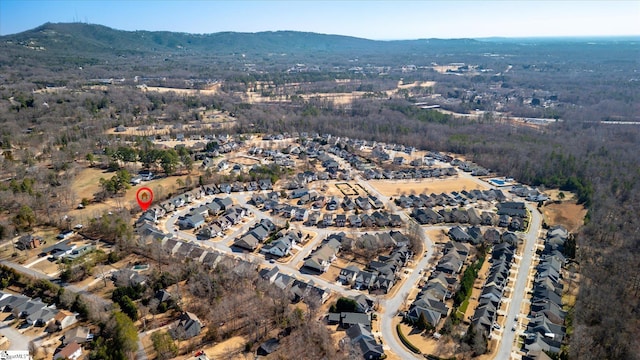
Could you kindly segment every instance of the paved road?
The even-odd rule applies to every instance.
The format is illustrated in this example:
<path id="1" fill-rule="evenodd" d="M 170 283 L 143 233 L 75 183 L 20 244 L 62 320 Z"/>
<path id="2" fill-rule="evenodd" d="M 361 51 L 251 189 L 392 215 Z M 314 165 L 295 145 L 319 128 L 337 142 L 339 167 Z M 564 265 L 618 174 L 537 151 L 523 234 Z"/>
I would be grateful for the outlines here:
<path id="1" fill-rule="evenodd" d="M 29 342 L 33 339 L 29 337 L 22 334 L 17 330 L 9 325 L 9 321 L 3 321 L 0 326 L 0 333 L 7 338 L 9 342 L 9 346 L 8 350 L 29 350 Z"/>
<path id="2" fill-rule="evenodd" d="M 0 263 L 1 264 L 14 269 L 15 270 L 25 275 L 27 275 L 36 278 L 36 279 L 53 280 L 54 278 L 43 273 L 26 267 L 6 260 L 2 260 Z"/>
<path id="3" fill-rule="evenodd" d="M 51 281 L 56 279 L 54 277 L 44 274 L 41 272 L 28 268 L 24 266 L 4 260 L 0 262 L 1 264 L 10 267 L 19 272 L 25 275 L 33 277 L 37 279 L 42 279 Z M 105 309 L 109 309 L 112 305 L 110 301 L 106 300 L 99 296 L 95 295 L 80 287 L 74 285 L 66 284 L 61 284 L 64 288 L 76 293 L 81 294 L 87 298 L 94 301 L 97 304 L 102 305 Z"/>
<path id="4" fill-rule="evenodd" d="M 524 247 L 521 260 L 518 269 L 516 281 L 514 287 L 513 295 L 508 304 L 508 309 L 501 341 L 497 352 L 494 359 L 500 360 L 514 358 L 515 353 L 518 349 L 514 347 L 514 342 L 517 334 L 522 333 L 519 328 L 512 332 L 512 325 L 516 322 L 516 317 L 520 312 L 527 289 L 529 277 L 529 271 L 531 267 L 533 255 L 535 253 L 534 248 L 541 229 L 542 217 L 539 211 L 531 204 L 527 203 L 527 207 L 531 214 L 531 222 L 528 233 L 525 236 Z"/>
<path id="5" fill-rule="evenodd" d="M 398 310 L 403 304 L 406 298 L 412 289 L 418 282 L 422 276 L 419 270 L 428 267 L 428 263 L 433 255 L 433 243 L 423 231 L 422 236 L 424 241 L 425 251 L 425 256 L 419 260 L 415 268 L 405 279 L 401 287 L 396 291 L 396 295 L 392 298 L 385 300 L 381 302 L 384 310 L 381 314 L 381 322 L 380 327 L 385 344 L 398 356 L 403 359 L 422 358 L 417 355 L 409 351 L 400 341 L 396 335 L 396 329 L 393 325 L 393 318 L 397 316 Z"/>

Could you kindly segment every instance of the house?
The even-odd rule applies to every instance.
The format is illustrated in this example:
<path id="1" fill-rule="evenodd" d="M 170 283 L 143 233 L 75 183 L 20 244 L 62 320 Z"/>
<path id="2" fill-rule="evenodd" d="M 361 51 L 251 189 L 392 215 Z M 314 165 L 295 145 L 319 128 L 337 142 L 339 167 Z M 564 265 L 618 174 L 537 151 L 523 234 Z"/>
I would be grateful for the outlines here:
<path id="1" fill-rule="evenodd" d="M 371 205 L 368 197 L 360 196 L 355 199 L 355 202 L 358 207 L 363 210 L 369 210 L 371 209 Z"/>
<path id="2" fill-rule="evenodd" d="M 62 348 L 59 352 L 54 355 L 53 359 L 55 360 L 60 359 L 75 360 L 80 358 L 82 354 L 82 349 L 80 345 L 76 342 L 72 342 Z"/>
<path id="3" fill-rule="evenodd" d="M 44 242 L 42 238 L 38 236 L 35 236 L 31 234 L 27 234 L 20 237 L 16 243 L 16 248 L 20 249 L 21 250 L 34 249 L 40 247 L 40 245 Z"/>
<path id="4" fill-rule="evenodd" d="M 260 189 L 261 190 L 271 190 L 273 187 L 271 180 L 272 179 L 266 178 L 268 179 L 259 179 L 258 182 L 258 186 Z"/>
<path id="5" fill-rule="evenodd" d="M 358 312 L 364 313 L 368 313 L 372 311 L 373 306 L 373 302 L 374 301 L 362 294 L 359 295 L 353 298 L 357 305 L 356 310 Z"/>
<path id="6" fill-rule="evenodd" d="M 291 192 L 289 197 L 292 199 L 297 199 L 301 198 L 309 193 L 308 189 L 302 188 L 298 189 L 296 189 Z"/>
<path id="7" fill-rule="evenodd" d="M 16 318 L 26 318 L 31 315 L 37 313 L 47 305 L 38 299 L 34 300 L 30 299 L 16 306 L 12 307 L 11 312 Z"/>
<path id="8" fill-rule="evenodd" d="M 362 270 L 361 269 L 356 276 L 355 281 L 353 287 L 356 289 L 368 289 L 373 286 L 375 280 L 377 276 L 377 274 L 373 272 Z"/>
<path id="9" fill-rule="evenodd" d="M 371 318 L 369 314 L 362 313 L 346 312 L 342 312 L 340 315 L 340 326 L 345 329 L 349 329 L 349 328 L 358 324 L 369 326 L 371 325 Z"/>
<path id="10" fill-rule="evenodd" d="M 351 214 L 353 215 L 349 215 L 348 219 L 349 223 L 352 227 L 361 227 L 362 225 L 362 221 L 360 216 L 356 214 Z"/>
<path id="11" fill-rule="evenodd" d="M 256 352 L 256 355 L 261 356 L 267 356 L 276 351 L 280 344 L 278 339 L 274 338 L 271 338 L 260 345 Z"/>
<path id="12" fill-rule="evenodd" d="M 62 240 L 66 240 L 73 236 L 75 234 L 73 230 L 66 230 L 64 231 L 63 231 L 56 236 L 57 239 Z"/>
<path id="13" fill-rule="evenodd" d="M 76 315 L 66 310 L 59 310 L 57 314 L 54 316 L 54 320 L 55 324 L 56 325 L 58 330 L 64 330 L 68 328 L 70 326 L 76 323 L 77 321 Z"/>
<path id="14" fill-rule="evenodd" d="M 353 345 L 357 345 L 364 358 L 364 359 L 375 360 L 384 358 L 384 351 L 382 345 L 378 344 L 374 340 L 360 339 Z"/>
<path id="15" fill-rule="evenodd" d="M 315 251 L 312 254 L 308 259 L 304 261 L 303 267 L 314 271 L 318 273 L 323 273 L 329 267 L 330 263 L 334 261 L 337 253 L 340 247 L 340 242 L 335 239 L 330 239 Z"/>
<path id="16" fill-rule="evenodd" d="M 173 297 L 171 293 L 164 289 L 160 289 L 154 294 L 154 298 L 158 300 L 160 303 L 164 303 L 169 301 L 173 299 Z"/>
<path id="17" fill-rule="evenodd" d="M 62 341 L 65 346 L 72 343 L 82 343 L 87 342 L 90 338 L 90 332 L 88 327 L 82 326 L 78 326 L 66 332 Z"/>
<path id="18" fill-rule="evenodd" d="M 68 254 L 64 255 L 63 258 L 73 260 L 81 257 L 86 254 L 91 252 L 91 251 L 95 250 L 95 246 L 92 244 L 88 244 L 81 246 L 74 249 Z"/>
<path id="19" fill-rule="evenodd" d="M 507 215 L 511 217 L 515 216 L 523 218 L 527 218 L 527 211 L 523 202 L 505 202 L 498 204 L 498 208 L 497 215 Z"/>
<path id="20" fill-rule="evenodd" d="M 352 285 L 355 281 L 355 279 L 360 269 L 354 265 L 350 265 L 345 268 L 341 269 L 338 278 L 342 283 L 344 285 Z"/>
<path id="21" fill-rule="evenodd" d="M 288 256 L 293 244 L 292 239 L 289 235 L 286 235 L 276 240 L 275 240 L 269 244 L 262 247 L 261 252 L 263 253 L 272 255 L 278 257 Z"/>
<path id="22" fill-rule="evenodd" d="M 188 312 L 183 312 L 180 316 L 178 321 L 174 328 L 171 329 L 171 333 L 173 338 L 183 340 L 192 338 L 200 334 L 202 326 L 201 322 L 195 314 Z"/>
<path id="23" fill-rule="evenodd" d="M 259 243 L 259 240 L 250 232 L 249 232 L 240 238 L 235 241 L 233 245 L 237 247 L 251 251 L 254 251 L 257 247 Z"/>
<path id="24" fill-rule="evenodd" d="M 371 332 L 370 327 L 365 324 L 356 324 L 345 331 L 347 335 L 352 342 L 356 342 L 362 339 L 369 340 L 376 340 Z"/>
<path id="25" fill-rule="evenodd" d="M 335 225 L 338 227 L 343 227 L 346 225 L 347 219 L 345 214 L 337 214 L 335 220 Z"/>
<path id="26" fill-rule="evenodd" d="M 423 306 L 412 305 L 409 311 L 406 315 L 407 318 L 414 323 L 418 322 L 421 316 L 422 315 L 429 324 L 434 327 L 438 327 L 437 326 L 442 316 L 442 314 L 434 309 L 422 307 Z"/>
<path id="27" fill-rule="evenodd" d="M 451 228 L 448 233 L 449 237 L 454 241 L 463 242 L 469 242 L 473 240 L 473 238 L 459 226 L 454 226 L 456 227 Z"/>
<path id="28" fill-rule="evenodd" d="M 184 228 L 191 228 L 195 229 L 199 228 L 205 224 L 205 220 L 203 216 L 200 214 L 188 214 L 187 216 L 180 220 L 179 221 L 179 225 Z"/>

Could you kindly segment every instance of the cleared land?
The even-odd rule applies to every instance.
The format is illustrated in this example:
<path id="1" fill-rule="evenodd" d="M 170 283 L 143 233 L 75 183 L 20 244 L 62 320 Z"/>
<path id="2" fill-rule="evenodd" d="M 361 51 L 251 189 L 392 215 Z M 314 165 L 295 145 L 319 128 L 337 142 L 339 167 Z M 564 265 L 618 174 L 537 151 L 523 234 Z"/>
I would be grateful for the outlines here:
<path id="1" fill-rule="evenodd" d="M 140 186 L 133 186 L 122 196 L 107 199 L 103 202 L 99 203 L 91 203 L 83 209 L 75 209 L 70 211 L 68 215 L 77 219 L 81 219 L 84 217 L 101 215 L 105 211 L 115 208 L 122 207 L 132 208 L 138 206 L 135 198 L 136 192 Z M 100 192 L 100 178 L 108 179 L 116 174 L 95 168 L 87 168 L 80 171 L 73 182 L 72 187 L 75 193 L 78 204 L 82 198 L 93 199 L 95 193 Z M 175 192 L 178 188 L 177 178 L 186 181 L 187 176 L 191 176 L 193 181 L 197 181 L 199 173 L 195 171 L 191 175 L 175 176 L 168 177 L 157 179 L 143 183 L 142 186 L 147 186 L 153 190 L 155 199 L 163 199 L 167 194 Z"/>
<path id="2" fill-rule="evenodd" d="M 221 87 L 221 84 L 215 84 L 210 86 L 206 89 L 188 89 L 165 87 L 159 87 L 142 85 L 137 88 L 144 92 L 157 92 L 162 93 L 173 92 L 177 94 L 184 95 L 214 95 L 218 93 Z"/>
<path id="3" fill-rule="evenodd" d="M 544 206 L 543 211 L 544 220 L 549 226 L 562 225 L 571 232 L 576 232 L 584 223 L 584 219 L 588 211 L 583 206 L 578 204 L 574 201 L 565 201 L 567 202 L 555 203 L 551 203 Z"/>
<path id="4" fill-rule="evenodd" d="M 373 180 L 368 183 L 385 196 L 389 197 L 402 195 L 414 194 L 446 193 L 456 191 L 479 189 L 488 189 L 488 186 L 482 186 L 470 179 L 462 178 L 452 178 L 450 179 L 430 179 L 417 181 L 413 180 Z"/>

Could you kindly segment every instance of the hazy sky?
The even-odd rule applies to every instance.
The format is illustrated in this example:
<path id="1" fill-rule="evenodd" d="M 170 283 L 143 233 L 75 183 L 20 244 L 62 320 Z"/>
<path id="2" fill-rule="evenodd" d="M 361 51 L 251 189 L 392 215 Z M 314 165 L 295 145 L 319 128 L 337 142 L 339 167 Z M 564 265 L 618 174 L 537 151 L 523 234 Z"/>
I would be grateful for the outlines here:
<path id="1" fill-rule="evenodd" d="M 384 40 L 396 39 L 481 37 L 579 36 L 640 35 L 640 0 L 614 1 L 376 1 L 205 1 L 169 1 L 165 0 L 131 1 L 124 0 L 114 1 L 77 0 L 72 1 L 0 0 L 0 35 L 12 34 L 34 28 L 46 22 L 69 22 L 78 21 L 104 25 L 123 30 L 162 30 L 195 33 L 211 33 L 223 31 L 253 32 L 275 30 L 293 30 L 345 35 Z"/>

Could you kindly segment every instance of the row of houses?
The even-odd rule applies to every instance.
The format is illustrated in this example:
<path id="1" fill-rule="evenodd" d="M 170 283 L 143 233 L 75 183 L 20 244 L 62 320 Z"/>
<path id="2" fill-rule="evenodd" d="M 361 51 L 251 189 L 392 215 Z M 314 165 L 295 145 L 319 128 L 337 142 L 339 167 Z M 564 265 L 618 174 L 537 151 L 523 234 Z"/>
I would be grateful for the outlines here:
<path id="1" fill-rule="evenodd" d="M 322 303 L 326 302 L 326 301 L 330 295 L 330 290 L 322 288 L 315 284 L 311 279 L 307 282 L 295 278 L 289 275 L 282 273 L 279 268 L 276 266 L 270 269 L 267 268 L 260 270 L 260 276 L 265 280 L 287 293 L 291 302 L 296 303 L 307 298 L 313 298 L 318 300 Z"/>
<path id="2" fill-rule="evenodd" d="M 271 220 L 267 219 L 262 219 L 260 222 L 250 229 L 244 234 L 238 238 L 234 242 L 234 246 L 243 249 L 251 251 L 255 251 L 259 244 L 263 243 L 276 229 L 275 224 Z M 290 251 L 292 244 L 291 245 L 286 252 Z"/>
<path id="3" fill-rule="evenodd" d="M 137 224 L 148 222 L 155 223 L 160 219 L 165 217 L 177 210 L 185 207 L 206 196 L 211 196 L 223 193 L 230 193 L 233 191 L 245 191 L 250 188 L 254 190 L 267 190 L 272 189 L 271 179 L 264 179 L 245 184 L 239 182 L 231 184 L 232 183 L 211 184 L 205 185 L 171 198 L 151 207 L 138 219 Z M 212 216 L 217 215 L 228 207 L 230 199 L 224 198 L 220 198 L 200 206 L 197 211 L 192 210 L 194 216 L 198 212 L 205 217 L 207 213 Z M 208 205 L 208 209 L 203 208 Z"/>
<path id="4" fill-rule="evenodd" d="M 48 326 L 53 323 L 58 330 L 65 329 L 77 321 L 76 315 L 64 310 L 58 310 L 53 304 L 49 305 L 43 302 L 39 299 L 32 299 L 27 296 L 8 293 L 0 290 L 0 311 L 5 312 L 9 312 L 17 319 L 24 319 L 26 324 L 29 326 L 43 327 Z"/>
<path id="5" fill-rule="evenodd" d="M 480 190 L 475 189 L 469 191 L 463 190 L 459 192 L 443 193 L 437 194 L 433 193 L 429 194 L 421 194 L 401 195 L 395 199 L 396 204 L 403 208 L 430 208 L 438 206 L 460 206 L 474 204 L 480 201 L 488 202 L 492 202 L 496 201 L 502 203 L 508 199 L 500 189 Z"/>
<path id="6" fill-rule="evenodd" d="M 536 202 L 540 202 L 545 201 L 549 199 L 549 197 L 537 189 L 533 188 L 523 185 L 515 185 L 508 191 L 516 195 L 526 199 L 528 201 Z"/>
<path id="7" fill-rule="evenodd" d="M 413 210 L 410 215 L 420 224 L 436 224 L 447 223 L 470 224 L 474 226 L 482 225 L 485 226 L 499 226 L 514 231 L 523 231 L 526 227 L 526 217 L 516 216 L 510 216 L 504 213 L 500 215 L 492 211 L 484 211 L 480 212 L 471 206 L 470 208 L 460 208 L 435 210 L 430 208 L 418 208 Z"/>
<path id="8" fill-rule="evenodd" d="M 398 273 L 405 267 L 407 262 L 413 257 L 413 253 L 409 250 L 407 245 L 404 244 L 393 249 L 389 255 L 379 255 L 377 259 L 370 262 L 363 271 L 357 266 L 351 265 L 341 269 L 337 279 L 343 284 L 359 290 L 367 290 L 375 294 L 387 294 L 395 284 L 398 278 Z"/>
<path id="9" fill-rule="evenodd" d="M 544 249 L 541 255 L 541 259 L 536 268 L 529 316 L 530 320 L 525 333 L 524 351 L 529 354 L 544 352 L 559 353 L 566 333 L 564 323 L 567 313 L 563 310 L 562 303 L 563 282 L 562 271 L 567 260 L 561 252 L 569 235 L 566 229 L 562 227 L 554 227 L 548 230 Z"/>
<path id="10" fill-rule="evenodd" d="M 437 328 L 441 320 L 445 318 L 449 315 L 450 309 L 446 304 L 446 300 L 451 298 L 454 293 L 459 289 L 459 275 L 463 265 L 469 253 L 469 249 L 467 245 L 462 243 L 452 241 L 445 244 L 444 252 L 445 254 L 436 265 L 435 269 L 414 300 L 405 314 L 405 319 L 412 323 L 417 323 L 422 316 L 433 328 Z"/>
<path id="11" fill-rule="evenodd" d="M 412 179 L 435 178 L 439 178 L 455 176 L 457 175 L 457 171 L 452 167 L 443 168 L 426 166 L 426 167 L 408 169 L 398 170 L 365 169 L 363 173 L 364 178 L 368 180 L 383 179 Z"/>
<path id="12" fill-rule="evenodd" d="M 320 247 L 316 248 L 304 262 L 302 268 L 317 274 L 323 273 L 328 269 L 330 265 L 336 258 L 336 256 L 342 245 L 341 243 L 346 236 L 343 232 L 338 234 L 333 234 L 327 237 L 322 243 Z"/>
<path id="13" fill-rule="evenodd" d="M 507 243 L 503 243 L 493 247 L 491 258 L 492 264 L 478 300 L 478 303 L 471 321 L 477 331 L 483 331 L 487 335 L 494 329 L 499 329 L 497 322 L 498 311 L 500 307 L 508 281 L 511 267 L 515 253 L 515 247 Z"/>
<path id="14" fill-rule="evenodd" d="M 474 245 L 478 245 L 483 242 L 489 244 L 497 244 L 503 242 L 516 246 L 519 241 L 518 237 L 514 232 L 508 231 L 501 232 L 497 229 L 492 227 L 485 230 L 478 226 L 473 226 L 465 228 L 460 226 L 456 226 L 449 229 L 448 234 L 449 238 L 454 241 L 470 243 Z"/>
<path id="15" fill-rule="evenodd" d="M 471 173 L 471 175 L 478 176 L 484 176 L 489 175 L 489 171 L 486 169 L 472 162 L 468 161 L 464 161 L 457 159 L 450 161 L 451 165 L 456 166 L 465 172 Z"/>

